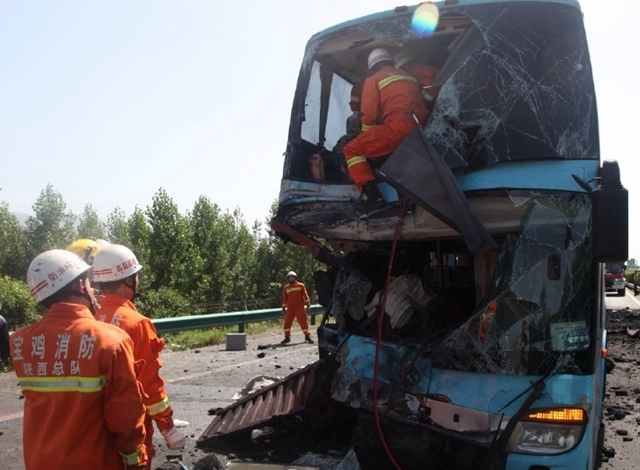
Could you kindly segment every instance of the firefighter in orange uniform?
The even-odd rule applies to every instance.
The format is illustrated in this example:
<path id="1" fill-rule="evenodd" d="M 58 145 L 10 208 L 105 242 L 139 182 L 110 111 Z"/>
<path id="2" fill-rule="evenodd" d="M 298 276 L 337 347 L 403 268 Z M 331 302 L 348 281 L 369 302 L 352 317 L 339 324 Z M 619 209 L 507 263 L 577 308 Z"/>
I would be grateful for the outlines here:
<path id="1" fill-rule="evenodd" d="M 109 323 L 122 329 L 132 338 L 134 346 L 133 353 L 136 361 L 141 363 L 138 378 L 144 391 L 143 402 L 146 408 L 145 426 L 146 430 L 146 445 L 149 456 L 147 469 L 151 469 L 151 460 L 155 453 L 152 439 L 154 420 L 169 449 L 174 450 L 182 449 L 185 445 L 185 436 L 174 426 L 173 411 L 169 403 L 163 380 L 159 373 L 162 363 L 159 356 L 165 342 L 158 337 L 156 329 L 150 319 L 139 313 L 132 302 L 138 287 L 138 273 L 142 268 L 132 251 L 123 245 L 111 244 L 104 247 L 97 252 L 93 262 L 94 282 L 99 288 L 102 294 L 100 301 L 101 308 L 96 312 L 96 319 L 102 322 Z"/>
<path id="2" fill-rule="evenodd" d="M 100 243 L 97 242 L 90 239 L 82 238 L 84 239 L 78 239 L 68 244 L 64 249 L 75 254 L 85 261 L 87 264 L 92 265 L 93 259 L 95 255 L 100 248 Z"/>
<path id="3" fill-rule="evenodd" d="M 359 192 L 363 193 L 368 197 L 363 209 L 373 209 L 384 205 L 384 200 L 378 188 L 378 183 L 367 160 L 382 157 L 392 153 L 416 125 L 413 115 L 415 115 L 421 125 L 425 125 L 428 114 L 417 79 L 405 71 L 395 67 L 394 62 L 386 49 L 376 48 L 369 54 L 368 67 L 371 75 L 365 80 L 361 103 L 361 112 L 362 132 L 345 146 L 344 151 L 348 171 Z"/>
<path id="4" fill-rule="evenodd" d="M 281 344 L 288 344 L 291 340 L 291 329 L 294 319 L 296 319 L 304 334 L 306 343 L 314 343 L 309 326 L 308 317 L 308 313 L 310 306 L 310 298 L 306 289 L 305 285 L 297 280 L 297 276 L 295 272 L 291 271 L 287 275 L 288 282 L 284 287 L 283 293 L 282 312 L 284 316 L 284 331 L 285 337 Z"/>
<path id="5" fill-rule="evenodd" d="M 38 255 L 28 268 L 27 282 L 32 295 L 39 304 L 48 309 L 41 320 L 34 324 L 17 330 L 11 337 L 11 356 L 24 398 L 23 450 L 26 470 L 102 469 L 107 470 L 144 469 L 146 462 L 144 419 L 145 412 L 134 368 L 132 341 L 121 329 L 96 321 L 90 309 L 93 303 L 87 277 L 90 266 L 73 253 L 65 250 L 51 250 Z"/>
<path id="6" fill-rule="evenodd" d="M 433 84 L 439 72 L 438 68 L 431 66 L 419 61 L 408 54 L 399 54 L 394 57 L 396 67 L 404 70 L 408 72 L 416 78 L 422 89 L 423 96 L 428 110 L 433 109 L 433 104 L 440 87 L 434 87 Z"/>

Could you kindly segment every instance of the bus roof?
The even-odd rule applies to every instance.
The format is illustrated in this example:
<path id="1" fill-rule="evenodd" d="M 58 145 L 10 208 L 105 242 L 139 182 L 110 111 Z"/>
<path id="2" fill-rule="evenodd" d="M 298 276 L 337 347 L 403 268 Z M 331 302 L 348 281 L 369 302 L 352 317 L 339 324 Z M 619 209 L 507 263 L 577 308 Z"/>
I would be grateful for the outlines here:
<path id="1" fill-rule="evenodd" d="M 387 10 L 380 12 L 374 13 L 350 20 L 331 26 L 315 34 L 310 38 L 309 43 L 317 40 L 325 36 L 349 27 L 358 25 L 374 21 L 386 19 L 402 15 L 413 14 L 420 4 L 416 4 L 411 6 L 403 5 L 397 6 L 392 10 Z M 433 2 L 423 2 L 426 3 L 434 3 L 441 10 L 453 10 L 457 7 L 493 3 L 514 3 L 526 1 L 528 2 L 532 0 L 454 0 L 454 2 L 449 1 L 447 6 L 445 1 Z M 542 3 L 549 3 L 562 4 L 572 6 L 581 11 L 579 2 L 576 0 L 533 0 Z"/>

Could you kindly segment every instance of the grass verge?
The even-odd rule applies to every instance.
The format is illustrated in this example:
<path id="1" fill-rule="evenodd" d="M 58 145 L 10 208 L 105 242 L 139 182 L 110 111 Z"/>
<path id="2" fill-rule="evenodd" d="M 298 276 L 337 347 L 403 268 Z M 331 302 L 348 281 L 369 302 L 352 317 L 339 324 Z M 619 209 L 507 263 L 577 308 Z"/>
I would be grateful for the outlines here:
<path id="1" fill-rule="evenodd" d="M 166 333 L 162 335 L 165 341 L 166 347 L 175 351 L 192 349 L 225 343 L 227 333 L 238 333 L 237 325 L 228 327 L 222 327 L 193 330 L 171 333 Z M 248 335 L 254 335 L 272 331 L 282 331 L 283 325 L 282 320 L 270 321 L 246 324 L 244 332 Z"/>

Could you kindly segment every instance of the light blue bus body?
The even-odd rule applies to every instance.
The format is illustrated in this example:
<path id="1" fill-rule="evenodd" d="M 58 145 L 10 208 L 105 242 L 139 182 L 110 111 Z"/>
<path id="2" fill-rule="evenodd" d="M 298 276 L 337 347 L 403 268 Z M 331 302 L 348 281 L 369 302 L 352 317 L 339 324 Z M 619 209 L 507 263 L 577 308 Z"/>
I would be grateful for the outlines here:
<path id="1" fill-rule="evenodd" d="M 593 251 L 592 193 L 601 175 L 596 103 L 585 31 L 578 2 L 567 0 L 521 1 L 456 0 L 398 8 L 349 21 L 314 35 L 306 46 L 294 99 L 278 209 L 271 226 L 284 237 L 304 246 L 329 267 L 315 275 L 315 290 L 327 313 L 318 332 L 320 355 L 327 367 L 321 391 L 346 414 L 353 414 L 354 442 L 362 468 L 472 469 L 596 469 L 603 437 L 602 408 L 605 386 L 604 353 L 606 346 L 603 270 Z M 367 57 L 373 48 L 386 48 L 392 56 L 401 53 L 439 69 L 435 81 L 423 88 L 436 90 L 426 126 L 416 126 L 392 155 L 367 159 L 379 181 L 393 188 L 382 211 L 362 211 L 362 198 L 344 170 L 343 144 L 362 134 L 350 134 L 344 123 L 360 117 L 349 103 L 353 85 L 368 78 Z M 413 21 L 424 7 L 437 16 L 437 27 L 428 34 L 417 32 Z M 308 162 L 315 153 L 322 157 L 322 172 Z"/>

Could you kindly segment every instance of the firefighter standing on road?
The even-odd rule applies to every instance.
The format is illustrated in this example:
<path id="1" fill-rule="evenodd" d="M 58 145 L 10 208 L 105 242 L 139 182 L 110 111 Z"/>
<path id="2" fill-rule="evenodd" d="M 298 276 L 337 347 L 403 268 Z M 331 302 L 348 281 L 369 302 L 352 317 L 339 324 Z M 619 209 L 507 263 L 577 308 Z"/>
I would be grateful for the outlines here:
<path id="1" fill-rule="evenodd" d="M 158 337 L 156 329 L 150 319 L 139 313 L 132 302 L 138 287 L 138 273 L 142 268 L 132 251 L 123 245 L 111 244 L 104 247 L 97 252 L 94 259 L 94 281 L 99 287 L 103 296 L 100 301 L 101 307 L 95 316 L 99 321 L 109 323 L 122 329 L 132 338 L 134 346 L 133 353 L 136 361 L 141 363 L 138 377 L 144 391 L 143 402 L 146 408 L 145 426 L 146 430 L 146 444 L 149 456 L 147 469 L 151 469 L 151 460 L 155 453 L 152 440 L 154 420 L 169 449 L 174 450 L 182 449 L 185 445 L 185 436 L 174 426 L 173 411 L 169 404 L 163 378 L 158 374 L 162 364 L 159 356 L 165 342 Z"/>
<path id="2" fill-rule="evenodd" d="M 305 285 L 297 280 L 297 276 L 295 272 L 291 271 L 287 275 L 288 282 L 284 287 L 283 293 L 282 312 L 284 316 L 284 333 L 285 337 L 281 344 L 287 344 L 291 342 L 291 329 L 294 319 L 296 319 L 304 334 L 305 338 L 305 342 L 310 343 L 314 342 L 311 336 L 308 319 L 308 313 L 310 306 L 310 298 L 307 292 Z"/>
<path id="3" fill-rule="evenodd" d="M 426 122 L 428 112 L 417 79 L 407 72 L 395 67 L 394 61 L 386 49 L 376 48 L 368 56 L 368 67 L 371 74 L 365 81 L 360 105 L 362 128 L 362 132 L 343 148 L 348 171 L 359 192 L 365 194 L 367 199 L 362 209 L 371 210 L 384 206 L 385 202 L 378 188 L 378 182 L 369 164 L 368 159 L 384 157 L 394 152 L 400 144 L 416 125 L 414 115 L 423 127 Z"/>
<path id="4" fill-rule="evenodd" d="M 27 282 L 32 295 L 39 304 L 48 309 L 41 320 L 34 324 L 17 330 L 11 335 L 11 353 L 13 365 L 24 396 L 23 449 L 26 470 L 100 469 L 104 470 L 143 469 L 146 463 L 144 416 L 145 412 L 134 368 L 132 341 L 121 329 L 96 321 L 90 309 L 93 303 L 87 277 L 90 266 L 73 253 L 65 250 L 51 250 L 38 255 L 28 268 Z"/>

